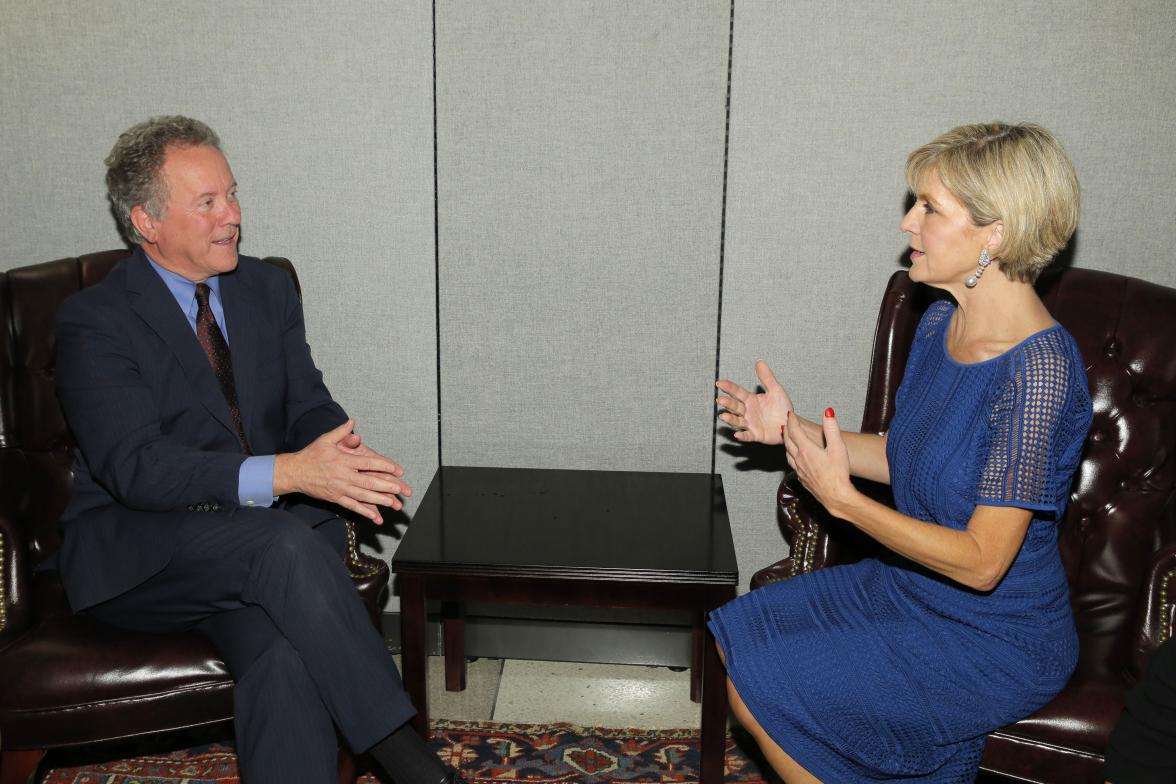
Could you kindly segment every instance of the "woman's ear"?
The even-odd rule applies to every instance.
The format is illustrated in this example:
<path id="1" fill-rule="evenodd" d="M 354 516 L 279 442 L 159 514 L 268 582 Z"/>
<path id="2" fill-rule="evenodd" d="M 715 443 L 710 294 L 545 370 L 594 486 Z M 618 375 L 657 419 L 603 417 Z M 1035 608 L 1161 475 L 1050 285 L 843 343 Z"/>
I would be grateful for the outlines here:
<path id="1" fill-rule="evenodd" d="M 988 226 L 988 237 L 983 247 L 988 250 L 990 255 L 994 257 L 999 255 L 997 252 L 1003 240 L 1003 221 L 998 220 Z"/>

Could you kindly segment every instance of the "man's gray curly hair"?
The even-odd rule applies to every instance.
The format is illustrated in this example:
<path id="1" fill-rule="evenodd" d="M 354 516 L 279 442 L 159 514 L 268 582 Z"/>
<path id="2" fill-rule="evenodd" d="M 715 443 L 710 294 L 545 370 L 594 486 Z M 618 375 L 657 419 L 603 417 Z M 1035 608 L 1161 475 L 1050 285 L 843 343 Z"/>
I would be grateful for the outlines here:
<path id="1" fill-rule="evenodd" d="M 208 146 L 220 150 L 220 139 L 209 126 L 197 120 L 182 116 L 172 115 L 154 117 L 132 127 L 121 134 L 105 161 L 108 197 L 117 220 L 125 236 L 131 243 L 138 244 L 144 240 L 131 222 L 131 210 L 139 204 L 155 219 L 164 217 L 168 195 L 166 183 L 160 175 L 168 147 Z"/>

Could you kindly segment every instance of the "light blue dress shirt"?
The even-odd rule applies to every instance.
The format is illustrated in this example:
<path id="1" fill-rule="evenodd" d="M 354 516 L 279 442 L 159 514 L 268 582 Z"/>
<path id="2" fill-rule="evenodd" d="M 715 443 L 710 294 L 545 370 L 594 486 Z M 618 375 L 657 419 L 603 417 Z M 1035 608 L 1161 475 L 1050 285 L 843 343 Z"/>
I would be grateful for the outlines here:
<path id="1" fill-rule="evenodd" d="M 275 455 L 247 456 L 239 470 L 238 490 L 240 505 L 255 507 L 270 507 L 276 499 L 273 495 L 273 480 Z M 175 299 L 195 334 L 198 305 L 195 293 L 197 284 L 160 266 L 148 256 L 148 261 L 159 275 Z M 205 281 L 211 290 L 210 307 L 227 343 L 231 343 L 219 291 L 219 277 L 213 276 Z"/>

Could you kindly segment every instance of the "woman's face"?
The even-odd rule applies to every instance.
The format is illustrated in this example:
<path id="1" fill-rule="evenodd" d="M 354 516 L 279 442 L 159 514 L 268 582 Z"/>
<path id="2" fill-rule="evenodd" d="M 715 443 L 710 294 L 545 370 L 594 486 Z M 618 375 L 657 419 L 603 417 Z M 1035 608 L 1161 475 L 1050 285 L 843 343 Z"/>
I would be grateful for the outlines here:
<path id="1" fill-rule="evenodd" d="M 919 180 L 915 203 L 900 222 L 900 229 L 911 235 L 911 262 L 910 279 L 937 287 L 962 286 L 966 278 L 976 271 L 980 252 L 993 233 L 993 227 L 979 227 L 973 223 L 966 207 L 943 185 L 934 169 L 929 169 Z"/>

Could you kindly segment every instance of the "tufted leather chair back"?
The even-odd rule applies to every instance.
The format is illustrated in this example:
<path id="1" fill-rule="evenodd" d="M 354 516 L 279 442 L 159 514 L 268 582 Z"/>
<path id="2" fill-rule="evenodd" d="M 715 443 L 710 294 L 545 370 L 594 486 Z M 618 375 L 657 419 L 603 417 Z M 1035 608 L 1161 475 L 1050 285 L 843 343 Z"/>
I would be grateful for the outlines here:
<path id="1" fill-rule="evenodd" d="M 54 384 L 54 321 L 58 306 L 71 294 L 102 279 L 130 251 L 122 249 L 57 260 L 0 273 L 0 440 L 7 487 L 21 487 L 31 491 L 20 493 L 23 502 L 37 507 L 15 510 L 15 518 L 25 521 L 25 544 L 35 564 L 60 546 L 56 525 L 68 496 L 73 440 L 58 404 Z"/>
<path id="2" fill-rule="evenodd" d="M 1075 337 L 1085 362 L 1095 416 L 1059 535 L 1061 556 L 1068 576 L 1081 646 L 1078 676 L 1118 679 L 1140 673 L 1148 653 L 1159 643 L 1162 616 L 1171 622 L 1174 606 L 1152 606 L 1147 595 L 1148 569 L 1157 550 L 1176 541 L 1176 290 L 1112 273 L 1074 268 L 1047 272 L 1036 286 L 1051 314 Z M 905 368 L 909 345 L 919 318 L 936 295 L 931 289 L 912 283 L 904 270 L 893 275 L 881 306 L 862 429 L 878 433 L 886 429 L 893 414 L 894 397 Z"/>

